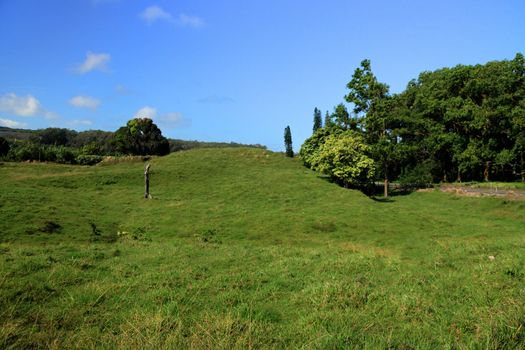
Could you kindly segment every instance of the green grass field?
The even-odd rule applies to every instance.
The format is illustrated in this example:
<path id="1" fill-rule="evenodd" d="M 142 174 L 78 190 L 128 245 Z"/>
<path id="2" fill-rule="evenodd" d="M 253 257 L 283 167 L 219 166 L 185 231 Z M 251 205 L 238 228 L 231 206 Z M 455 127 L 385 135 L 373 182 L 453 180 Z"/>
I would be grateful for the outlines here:
<path id="1" fill-rule="evenodd" d="M 356 348 L 385 349 L 513 349 L 525 347 L 525 201 L 460 197 L 435 191 L 394 197 L 390 202 L 375 201 L 356 191 L 340 188 L 300 165 L 300 161 L 261 149 L 205 149 L 177 153 L 151 160 L 151 200 L 143 199 L 143 162 L 133 162 L 87 167 L 29 163 L 3 163 L 0 167 L 0 348 L 167 348 L 262 349 L 287 348 L 314 349 Z"/>

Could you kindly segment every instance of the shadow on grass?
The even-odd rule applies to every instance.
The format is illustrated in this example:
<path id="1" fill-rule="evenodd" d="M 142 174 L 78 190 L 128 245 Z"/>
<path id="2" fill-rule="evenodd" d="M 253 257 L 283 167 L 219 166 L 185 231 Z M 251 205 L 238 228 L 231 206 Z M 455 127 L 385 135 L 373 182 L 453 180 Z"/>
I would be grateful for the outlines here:
<path id="1" fill-rule="evenodd" d="M 359 186 L 353 186 L 342 182 L 325 175 L 318 175 L 317 177 L 327 182 L 335 184 L 339 186 L 347 189 L 351 189 L 360 191 L 368 197 L 376 202 L 380 202 L 391 203 L 396 201 L 391 197 L 404 196 L 409 195 L 415 192 L 419 189 L 424 188 L 430 188 L 428 184 L 398 185 L 400 184 L 390 184 L 389 189 L 389 197 L 386 198 L 382 196 L 384 191 L 383 183 L 366 184 Z"/>
<path id="2" fill-rule="evenodd" d="M 380 197 L 370 196 L 369 198 L 376 202 L 385 203 L 393 203 L 396 201 L 390 197 Z"/>

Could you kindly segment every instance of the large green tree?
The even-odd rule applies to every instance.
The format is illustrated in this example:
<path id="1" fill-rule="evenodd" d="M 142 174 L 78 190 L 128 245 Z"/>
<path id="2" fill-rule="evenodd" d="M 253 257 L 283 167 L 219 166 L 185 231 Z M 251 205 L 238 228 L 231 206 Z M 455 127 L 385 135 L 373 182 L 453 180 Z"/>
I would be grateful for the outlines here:
<path id="1" fill-rule="evenodd" d="M 169 144 L 167 139 L 162 135 L 161 131 L 151 119 L 147 118 L 135 118 L 128 121 L 126 125 L 118 129 L 114 135 L 116 147 L 118 151 L 125 154 L 140 155 L 165 155 L 169 153 Z"/>
<path id="2" fill-rule="evenodd" d="M 391 164 L 395 162 L 394 156 L 396 139 L 390 129 L 389 108 L 391 106 L 389 94 L 389 86 L 378 81 L 372 71 L 370 60 L 364 59 L 361 64 L 354 72 L 351 80 L 347 85 L 349 91 L 344 100 L 354 105 L 353 111 L 358 119 L 360 118 L 365 132 L 366 142 L 372 146 L 372 153 L 382 170 L 384 182 L 384 196 L 388 197 L 389 168 Z"/>
<path id="3" fill-rule="evenodd" d="M 517 173 L 519 173 L 522 182 L 525 182 L 525 118 L 525 57 L 519 52 L 511 63 L 511 69 L 513 74 L 512 93 L 512 105 L 511 114 L 512 134 L 514 142 L 513 151 L 515 158 L 519 164 Z"/>
<path id="4" fill-rule="evenodd" d="M 345 105 L 341 103 L 335 107 L 331 118 L 336 126 L 344 130 L 357 130 L 357 123 L 356 119 L 352 118 Z"/>

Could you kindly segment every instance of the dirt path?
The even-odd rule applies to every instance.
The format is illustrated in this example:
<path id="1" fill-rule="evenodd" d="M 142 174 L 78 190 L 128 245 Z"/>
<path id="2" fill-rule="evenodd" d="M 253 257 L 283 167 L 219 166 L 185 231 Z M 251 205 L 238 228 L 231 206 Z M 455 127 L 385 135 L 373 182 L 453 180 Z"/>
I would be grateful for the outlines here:
<path id="1" fill-rule="evenodd" d="M 438 188 L 443 192 L 454 193 L 459 195 L 470 196 L 488 196 L 503 197 L 519 199 L 525 199 L 525 190 L 512 190 L 498 189 L 497 187 L 489 188 L 474 188 L 467 186 L 442 185 Z"/>

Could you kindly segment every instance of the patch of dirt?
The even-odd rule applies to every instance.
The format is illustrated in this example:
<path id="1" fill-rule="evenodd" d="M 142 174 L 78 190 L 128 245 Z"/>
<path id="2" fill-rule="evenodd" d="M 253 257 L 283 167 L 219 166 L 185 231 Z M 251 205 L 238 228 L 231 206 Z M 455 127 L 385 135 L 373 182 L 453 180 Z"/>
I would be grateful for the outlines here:
<path id="1" fill-rule="evenodd" d="M 525 199 L 525 190 L 504 190 L 498 189 L 478 188 L 474 188 L 466 186 L 450 186 L 446 185 L 439 187 L 440 191 L 448 193 L 453 193 L 457 195 L 471 197 L 491 196 L 494 197 L 503 197 L 503 198 L 520 200 Z"/>

